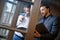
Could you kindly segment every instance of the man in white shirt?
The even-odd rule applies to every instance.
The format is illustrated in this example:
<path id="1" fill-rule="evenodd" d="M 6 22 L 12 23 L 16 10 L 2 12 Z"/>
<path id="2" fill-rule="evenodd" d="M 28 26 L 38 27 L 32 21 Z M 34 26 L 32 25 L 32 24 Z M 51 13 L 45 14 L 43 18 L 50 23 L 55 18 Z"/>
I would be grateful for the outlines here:
<path id="1" fill-rule="evenodd" d="M 27 7 L 24 7 L 25 12 L 23 16 L 23 14 L 21 15 L 19 15 L 16 26 L 17 26 L 17 28 L 23 27 L 24 28 L 28 28 L 28 26 L 30 15 L 30 6 L 25 6 Z M 23 34 L 19 32 L 15 32 L 14 37 L 13 35 L 13 40 L 24 40 L 24 38 Z"/>

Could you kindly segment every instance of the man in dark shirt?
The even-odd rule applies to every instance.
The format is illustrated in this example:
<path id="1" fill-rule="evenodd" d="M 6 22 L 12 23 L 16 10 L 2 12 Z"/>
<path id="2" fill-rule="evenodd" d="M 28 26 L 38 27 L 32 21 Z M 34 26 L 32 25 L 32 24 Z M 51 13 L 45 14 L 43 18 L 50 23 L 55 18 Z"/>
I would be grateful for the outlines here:
<path id="1" fill-rule="evenodd" d="M 43 23 L 48 31 L 50 32 L 48 33 L 46 33 L 42 34 L 37 31 L 34 33 L 34 37 L 39 38 L 36 40 L 54 40 L 54 39 L 56 36 L 58 32 L 59 22 L 58 21 L 58 17 L 54 16 L 50 13 L 50 9 L 49 6 L 45 5 L 41 5 L 40 9 L 42 17 L 39 21 L 39 23 Z"/>

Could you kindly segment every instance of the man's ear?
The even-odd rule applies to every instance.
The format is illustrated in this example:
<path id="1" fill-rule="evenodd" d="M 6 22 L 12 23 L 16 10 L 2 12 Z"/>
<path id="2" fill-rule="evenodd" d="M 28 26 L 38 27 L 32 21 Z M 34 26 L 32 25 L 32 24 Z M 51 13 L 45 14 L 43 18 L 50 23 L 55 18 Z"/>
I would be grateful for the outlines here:
<path id="1" fill-rule="evenodd" d="M 50 13 L 50 9 L 48 7 L 48 9 Z"/>

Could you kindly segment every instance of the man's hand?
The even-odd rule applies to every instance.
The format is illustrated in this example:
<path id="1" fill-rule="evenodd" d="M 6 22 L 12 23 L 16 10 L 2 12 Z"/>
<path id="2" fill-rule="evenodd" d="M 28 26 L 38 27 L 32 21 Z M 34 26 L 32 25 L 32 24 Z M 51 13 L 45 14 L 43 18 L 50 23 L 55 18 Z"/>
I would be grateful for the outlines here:
<path id="1" fill-rule="evenodd" d="M 17 23 L 16 25 L 20 25 L 20 23 L 24 20 L 24 16 L 20 15 L 18 18 Z"/>
<path id="2" fill-rule="evenodd" d="M 20 15 L 20 18 L 19 18 L 21 22 L 24 20 L 24 16 Z"/>
<path id="3" fill-rule="evenodd" d="M 41 37 L 41 34 L 37 31 L 35 30 L 34 34 L 32 35 L 35 37 Z"/>

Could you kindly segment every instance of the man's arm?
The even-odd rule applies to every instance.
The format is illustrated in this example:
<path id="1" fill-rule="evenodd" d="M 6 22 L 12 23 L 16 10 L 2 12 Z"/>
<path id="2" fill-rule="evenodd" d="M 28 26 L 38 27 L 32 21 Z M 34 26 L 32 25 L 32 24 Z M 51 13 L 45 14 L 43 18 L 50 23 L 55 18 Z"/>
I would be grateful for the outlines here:
<path id="1" fill-rule="evenodd" d="M 40 38 L 41 37 L 45 37 L 43 38 L 48 37 L 52 35 L 48 33 L 44 34 L 41 34 L 37 31 L 35 29 L 34 35 L 32 36 L 36 37 Z"/>
<path id="2" fill-rule="evenodd" d="M 41 35 L 36 34 L 34 35 L 39 35 L 35 37 L 40 37 L 38 36 L 45 38 L 54 38 L 56 36 L 58 29 L 59 24 L 57 19 L 56 18 L 53 22 L 52 27 L 50 33 L 40 34 Z"/>
<path id="3" fill-rule="evenodd" d="M 53 22 L 52 27 L 50 33 L 42 34 L 42 37 L 47 38 L 55 38 L 57 35 L 59 29 L 57 28 L 59 28 L 59 24 L 60 22 L 57 21 L 60 19 L 55 19 Z"/>
<path id="4" fill-rule="evenodd" d="M 24 20 L 24 16 L 20 15 L 18 16 L 17 25 L 16 23 L 17 26 L 21 24 L 20 23 Z"/>

